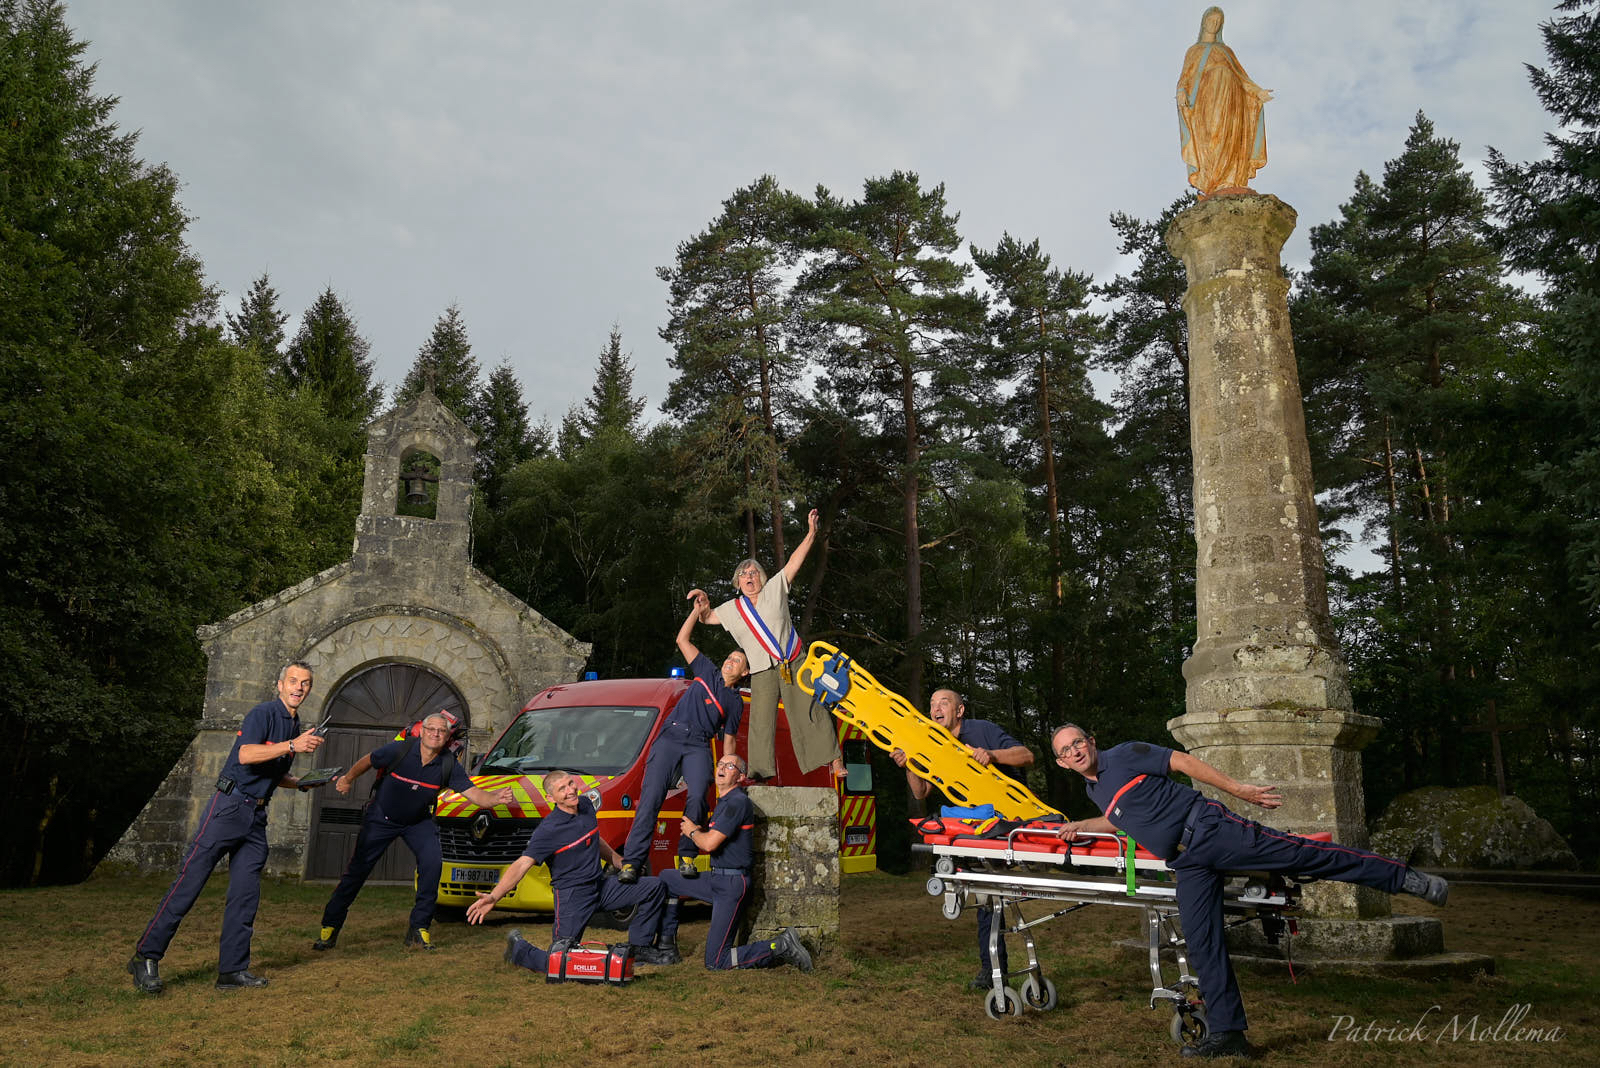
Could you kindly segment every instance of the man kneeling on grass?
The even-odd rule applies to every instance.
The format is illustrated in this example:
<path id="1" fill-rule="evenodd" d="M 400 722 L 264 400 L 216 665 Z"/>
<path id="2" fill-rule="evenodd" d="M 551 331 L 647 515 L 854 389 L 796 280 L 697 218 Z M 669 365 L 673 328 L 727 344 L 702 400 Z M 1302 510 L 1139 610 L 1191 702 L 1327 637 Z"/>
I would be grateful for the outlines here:
<path id="1" fill-rule="evenodd" d="M 604 876 L 600 864 L 602 858 L 620 869 L 621 859 L 599 834 L 596 812 L 588 798 L 581 796 L 581 783 L 574 774 L 558 770 L 545 775 L 542 787 L 553 807 L 533 832 L 521 857 L 507 867 L 493 890 L 480 894 L 467 910 L 468 923 L 480 924 L 535 864 L 547 864 L 555 902 L 553 942 L 549 953 L 562 952 L 578 944 L 594 912 L 637 907 L 628 931 L 636 962 L 659 965 L 681 963 L 681 957 L 653 946 L 666 890 L 658 879 L 647 876 L 630 885 L 621 885 L 614 875 Z M 548 955 L 522 939 L 518 930 L 508 934 L 507 961 L 543 973 Z"/>
<path id="2" fill-rule="evenodd" d="M 669 894 L 657 944 L 665 951 L 677 955 L 676 937 L 680 899 L 687 897 L 709 899 L 713 910 L 704 952 L 707 969 L 766 968 L 787 963 L 809 973 L 813 961 L 792 927 L 786 927 L 773 939 L 735 947 L 731 943 L 749 893 L 754 819 L 751 803 L 742 785 L 747 764 L 737 755 L 724 756 L 715 767 L 717 798 L 709 827 L 702 828 L 686 816 L 680 823 L 681 833 L 700 850 L 709 854 L 710 868 L 708 878 L 692 878 L 678 870 L 664 870 L 659 877 Z"/>

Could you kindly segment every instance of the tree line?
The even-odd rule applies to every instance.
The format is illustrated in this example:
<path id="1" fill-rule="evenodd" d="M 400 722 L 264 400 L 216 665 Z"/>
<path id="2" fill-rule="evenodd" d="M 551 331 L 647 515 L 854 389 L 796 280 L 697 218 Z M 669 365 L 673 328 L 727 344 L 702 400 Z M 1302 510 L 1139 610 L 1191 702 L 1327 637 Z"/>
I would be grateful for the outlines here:
<path id="1" fill-rule="evenodd" d="M 1127 272 L 1099 280 L 1055 261 L 1036 239 L 1005 234 L 989 248 L 965 240 L 943 186 L 901 171 L 864 180 L 858 193 L 794 192 L 767 176 L 737 190 L 661 269 L 672 379 L 652 421 L 618 328 L 599 347 L 592 393 L 553 424 L 533 421 L 512 367 L 480 368 L 461 308 L 445 308 L 391 402 L 429 388 L 480 435 L 473 543 L 475 563 L 512 592 L 595 648 L 589 667 L 607 676 L 664 673 L 688 588 L 723 591 L 739 557 L 782 563 L 815 506 L 822 530 L 794 594 L 802 636 L 839 645 L 920 706 L 938 685 L 964 693 L 970 715 L 997 721 L 1044 755 L 1049 726 L 1073 719 L 1111 741 L 1165 737 L 1165 721 L 1183 712 L 1182 663 L 1194 638 L 1194 563 L 1183 271 L 1161 242 L 1184 197 L 1153 217 L 1111 216 Z M 14 674 L 0 717 L 13 740 L 0 879 L 15 884 L 80 878 L 123 831 L 192 736 L 203 698 L 204 659 L 193 632 L 347 557 L 359 502 L 365 425 L 386 400 L 355 314 L 331 286 L 291 322 L 266 274 L 229 310 L 186 243 L 176 175 L 137 156 L 135 136 L 120 132 L 57 2 L 0 0 L 0 408 L 10 477 L 0 481 L 0 645 Z M 1360 173 L 1337 218 L 1312 226 L 1310 266 L 1292 282 L 1291 311 L 1339 627 L 1359 710 L 1386 720 L 1365 758 L 1369 813 L 1415 785 L 1497 783 L 1527 800 L 1593 862 L 1600 702 L 1588 674 L 1600 611 L 1600 146 L 1600 33 L 1592 0 L 1564 4 L 1544 26 L 1548 66 L 1530 73 L 1553 124 L 1547 157 L 1523 164 L 1490 152 L 1488 188 L 1477 185 L 1452 142 L 1421 112 L 1379 177 Z M 880 825 L 892 854 L 905 805 L 898 768 L 880 761 Z M 1087 803 L 1048 757 L 1034 766 L 1035 790 L 1076 812 Z M 1351 532 L 1377 549 L 1371 567 L 1349 568 Z"/>

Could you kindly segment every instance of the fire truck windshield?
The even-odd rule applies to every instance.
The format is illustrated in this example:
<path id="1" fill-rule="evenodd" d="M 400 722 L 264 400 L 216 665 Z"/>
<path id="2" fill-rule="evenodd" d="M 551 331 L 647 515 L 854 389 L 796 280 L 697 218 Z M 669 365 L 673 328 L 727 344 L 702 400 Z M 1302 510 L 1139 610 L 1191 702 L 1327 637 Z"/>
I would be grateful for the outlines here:
<path id="1" fill-rule="evenodd" d="M 477 774 L 533 774 L 557 769 L 600 776 L 620 774 L 636 761 L 658 716 L 655 708 L 600 706 L 536 708 L 522 713 L 486 757 Z"/>

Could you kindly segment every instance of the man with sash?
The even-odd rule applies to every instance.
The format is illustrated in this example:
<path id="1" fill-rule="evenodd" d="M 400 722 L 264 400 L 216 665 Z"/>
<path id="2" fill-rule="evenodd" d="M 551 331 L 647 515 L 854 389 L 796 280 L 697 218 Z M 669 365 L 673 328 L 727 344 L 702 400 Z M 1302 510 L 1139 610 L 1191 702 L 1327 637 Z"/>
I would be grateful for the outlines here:
<path id="1" fill-rule="evenodd" d="M 676 644 L 689 666 L 693 680 L 688 690 L 681 696 L 649 749 L 636 813 L 623 848 L 619 881 L 629 885 L 648 872 L 648 858 L 653 828 L 668 790 L 681 774 L 688 790 L 683 817 L 698 826 L 705 823 L 713 775 L 710 742 L 720 731 L 724 758 L 737 754 L 737 732 L 743 716 L 743 699 L 737 688 L 747 671 L 745 654 L 737 650 L 729 654 L 719 668 L 692 643 L 691 635 L 700 613 L 692 608 L 676 637 Z M 691 878 L 699 873 L 693 861 L 699 851 L 688 836 L 680 836 L 677 850 L 679 871 Z"/>
<path id="2" fill-rule="evenodd" d="M 795 682 L 794 665 L 804 654 L 803 644 L 791 621 L 788 592 L 815 540 L 819 523 L 819 512 L 813 508 L 808 515 L 808 532 L 779 573 L 769 581 L 765 569 L 754 558 L 739 562 L 732 578 L 739 595 L 712 610 L 706 593 L 696 588 L 686 596 L 694 603 L 701 623 L 718 622 L 734 637 L 745 654 L 750 674 L 750 724 L 747 755 L 751 780 L 759 781 L 777 774 L 775 747 L 777 706 L 781 695 L 798 770 L 803 774 L 830 762 L 836 779 L 846 775 L 834 718 Z"/>

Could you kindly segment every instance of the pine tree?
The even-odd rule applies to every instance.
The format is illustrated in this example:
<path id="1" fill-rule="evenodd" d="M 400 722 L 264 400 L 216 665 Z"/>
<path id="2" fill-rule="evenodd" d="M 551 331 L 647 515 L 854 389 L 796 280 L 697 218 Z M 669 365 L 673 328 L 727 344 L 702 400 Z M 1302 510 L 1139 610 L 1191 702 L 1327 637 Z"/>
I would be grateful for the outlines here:
<path id="1" fill-rule="evenodd" d="M 477 449 L 476 480 L 491 510 L 497 508 L 501 502 L 501 488 L 504 480 L 515 467 L 549 450 L 548 435 L 544 428 L 531 428 L 520 384 L 509 364 L 503 362 L 492 371 L 484 388 L 475 395 L 470 425 L 479 436 Z"/>
<path id="2" fill-rule="evenodd" d="M 636 439 L 641 433 L 639 418 L 647 402 L 645 397 L 635 398 L 633 394 L 633 365 L 630 357 L 622 352 L 620 326 L 613 325 L 606 348 L 599 355 L 595 379 L 591 393 L 577 418 L 583 439 L 591 439 L 609 429 Z"/>
<path id="3" fill-rule="evenodd" d="M 318 296 L 302 318 L 298 332 L 285 353 L 285 380 L 290 390 L 307 390 L 321 398 L 328 418 L 354 428 L 364 425 L 375 412 L 383 389 L 372 383 L 373 368 L 369 342 L 360 335 L 356 322 L 331 286 Z"/>
<path id="4" fill-rule="evenodd" d="M 798 283 L 807 300 L 806 315 L 821 329 L 822 362 L 833 393 L 854 395 L 852 404 L 899 454 L 888 462 L 897 468 L 905 588 L 905 687 L 921 700 L 924 668 L 921 504 L 932 462 L 961 463 L 962 444 L 980 432 L 980 424 L 970 418 L 990 398 L 981 358 L 985 308 L 983 299 L 965 285 L 969 268 L 952 258 L 960 246 L 958 215 L 948 212 L 943 185 L 923 191 L 917 174 L 897 171 L 889 177 L 867 179 L 861 200 L 847 204 L 819 187 L 810 241 L 817 255 Z"/>
<path id="5" fill-rule="evenodd" d="M 679 373 L 670 384 L 664 410 L 691 426 L 687 449 L 695 464 L 690 480 L 691 509 L 721 512 L 731 503 L 745 519 L 746 555 L 756 556 L 756 513 L 767 512 L 774 562 L 786 559 L 784 500 L 792 495 L 782 460 L 781 444 L 796 362 L 784 345 L 793 319 L 787 300 L 787 277 L 800 255 L 792 234 L 804 199 L 781 189 L 773 177 L 765 176 L 724 200 L 722 212 L 704 232 L 678 246 L 675 266 L 657 269 L 670 288 L 670 317 L 660 336 L 675 347 L 669 364 Z"/>
<path id="6" fill-rule="evenodd" d="M 1003 422 L 1018 432 L 1018 455 L 1012 460 L 1030 486 L 1040 486 L 1048 551 L 1044 575 L 1047 611 L 1041 615 L 1050 634 L 1050 682 L 1045 691 L 1045 723 L 1062 724 L 1066 695 L 1066 647 L 1059 630 L 1050 626 L 1064 609 L 1069 571 L 1070 531 L 1065 529 L 1072 508 L 1062 498 L 1062 480 L 1057 466 L 1073 456 L 1083 459 L 1104 445 L 1101 425 L 1109 412 L 1095 397 L 1087 375 L 1088 363 L 1100 338 L 1102 319 L 1088 312 L 1091 277 L 1055 268 L 1036 240 L 1024 245 L 1006 233 L 991 252 L 972 247 L 971 253 L 997 299 L 989 323 L 999 357 L 994 370 L 999 377 L 1018 382 Z"/>
<path id="7" fill-rule="evenodd" d="M 242 298 L 239 314 L 229 313 L 226 318 L 229 336 L 234 343 L 247 348 L 254 347 L 267 367 L 275 372 L 280 372 L 285 336 L 283 329 L 289 317 L 279 309 L 277 291 L 270 285 L 267 273 L 263 273 L 252 285 L 250 291 Z"/>
<path id="8" fill-rule="evenodd" d="M 1600 781 L 1595 740 L 1600 734 L 1600 700 L 1590 667 L 1600 616 L 1600 5 L 1591 0 L 1568 0 L 1557 7 L 1560 15 L 1541 24 L 1548 67 L 1528 67 L 1533 88 L 1558 129 L 1546 135 L 1546 157 L 1515 165 L 1491 148 L 1489 164 L 1496 211 L 1503 224 L 1498 241 L 1511 267 L 1537 275 L 1544 283 L 1548 320 L 1543 336 L 1554 367 L 1548 379 L 1557 397 L 1531 419 L 1551 441 L 1543 458 L 1530 448 L 1519 457 L 1531 474 L 1525 515 L 1546 517 L 1518 547 L 1532 561 L 1558 554 L 1562 567 L 1547 564 L 1535 572 L 1552 576 L 1540 596 L 1548 622 L 1536 632 L 1546 653 L 1529 667 L 1551 682 L 1533 715 L 1545 728 L 1555 760 L 1531 761 L 1531 770 L 1551 770 L 1550 802 L 1533 801 L 1566 834 L 1580 856 L 1592 857 L 1600 847 L 1600 837 L 1590 816 L 1600 802 Z"/>
<path id="9" fill-rule="evenodd" d="M 1460 163 L 1457 143 L 1437 136 L 1431 122 L 1419 112 L 1400 156 L 1386 164 L 1381 183 L 1361 175 L 1339 221 L 1312 229 L 1312 267 L 1294 304 L 1302 380 L 1314 446 L 1334 446 L 1334 460 L 1318 466 L 1319 484 L 1384 537 L 1387 550 L 1384 590 L 1371 601 L 1383 614 L 1391 637 L 1405 636 L 1382 654 L 1402 658 L 1394 667 L 1412 682 L 1409 693 L 1389 693 L 1372 711 L 1387 715 L 1397 735 L 1374 751 L 1401 755 L 1399 775 L 1408 784 L 1432 781 L 1460 782 L 1468 772 L 1462 720 L 1485 708 L 1493 681 L 1506 677 L 1509 633 L 1487 621 L 1524 586 L 1495 548 L 1505 537 L 1503 451 L 1494 447 L 1504 431 L 1473 416 L 1494 405 L 1501 386 L 1519 379 L 1527 362 L 1525 331 L 1532 310 L 1503 279 L 1500 261 L 1487 238 L 1487 201 Z"/>
<path id="10" fill-rule="evenodd" d="M 479 371 L 458 306 L 452 303 L 436 322 L 428 339 L 420 348 L 416 358 L 396 394 L 396 404 L 402 404 L 412 399 L 426 387 L 450 410 L 469 424 L 477 401 Z"/>

